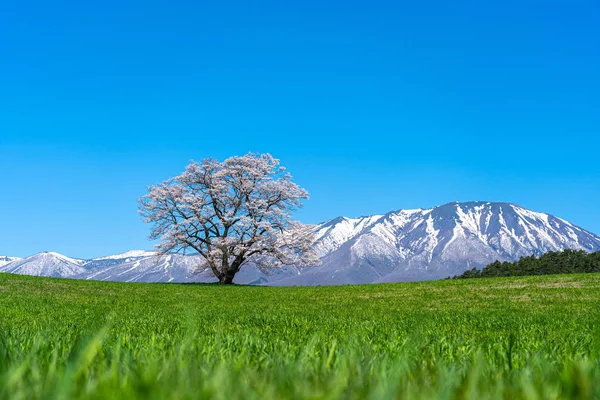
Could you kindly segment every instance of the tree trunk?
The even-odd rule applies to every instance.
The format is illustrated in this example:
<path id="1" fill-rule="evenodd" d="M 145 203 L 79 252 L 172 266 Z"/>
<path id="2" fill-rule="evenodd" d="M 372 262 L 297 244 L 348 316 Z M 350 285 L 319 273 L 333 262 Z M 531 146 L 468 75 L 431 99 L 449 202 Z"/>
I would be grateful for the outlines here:
<path id="1" fill-rule="evenodd" d="M 241 265 L 244 260 L 243 255 L 239 255 L 231 265 L 225 264 L 223 265 L 226 266 L 225 271 L 221 276 L 219 280 L 219 284 L 233 284 L 233 279 L 235 275 L 239 270 Z"/>
<path id="2" fill-rule="evenodd" d="M 235 275 L 235 272 L 229 270 L 224 274 L 223 274 L 219 281 L 220 284 L 231 284 L 233 283 L 233 279 Z"/>

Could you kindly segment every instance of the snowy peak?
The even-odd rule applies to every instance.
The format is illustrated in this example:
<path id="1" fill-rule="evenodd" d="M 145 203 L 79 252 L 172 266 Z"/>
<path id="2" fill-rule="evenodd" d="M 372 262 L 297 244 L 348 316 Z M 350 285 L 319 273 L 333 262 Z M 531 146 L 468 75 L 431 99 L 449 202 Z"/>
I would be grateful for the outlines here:
<path id="1" fill-rule="evenodd" d="M 39 255 L 43 255 L 47 257 L 50 257 L 58 259 L 62 261 L 71 263 L 79 265 L 82 265 L 86 263 L 86 260 L 68 257 L 59 253 L 53 252 L 42 252 L 44 253 L 39 253 Z"/>
<path id="2" fill-rule="evenodd" d="M 28 275 L 56 277 L 71 277 L 85 271 L 82 265 L 86 262 L 85 261 L 64 256 L 58 253 L 50 252 L 43 252 L 26 258 L 13 261 L 1 267 L 0 272 L 4 272 Z"/>
<path id="3" fill-rule="evenodd" d="M 590 252 L 600 250 L 600 237 L 552 215 L 532 211 L 514 204 L 487 202 L 454 202 L 430 209 L 402 210 L 393 211 L 386 214 L 352 219 L 340 217 L 317 226 L 315 230 L 318 239 L 316 248 L 323 261 L 321 266 L 307 270 L 300 275 L 282 280 L 276 284 L 302 285 L 364 283 L 442 278 L 459 273 L 474 267 L 480 268 L 497 260 L 513 261 L 525 256 L 567 249 L 578 249 Z"/>
<path id="4" fill-rule="evenodd" d="M 316 250 L 318 255 L 322 256 L 335 250 L 342 244 L 351 239 L 364 230 L 372 225 L 376 221 L 382 217 L 381 215 L 375 215 L 373 216 L 354 218 L 340 217 L 318 225 L 315 230 L 316 234 Z"/>
<path id="5" fill-rule="evenodd" d="M 114 255 L 106 256 L 93 259 L 96 260 L 116 260 L 132 258 L 147 257 L 157 256 L 157 253 L 153 251 L 141 250 L 132 250 L 126 252 Z"/>
<path id="6" fill-rule="evenodd" d="M 524 255 L 537 254 L 569 248 L 594 251 L 599 249 L 599 237 L 568 222 L 548 214 L 535 212 L 513 204 L 505 203 L 472 202 L 468 203 L 452 203 L 434 208 L 431 212 L 434 227 L 438 232 L 437 236 L 439 240 L 467 239 L 478 242 L 496 251 L 501 258 L 516 258 Z"/>
<path id="7" fill-rule="evenodd" d="M 11 262 L 16 261 L 22 259 L 18 257 L 0 256 L 0 267 L 1 267 Z"/>
<path id="8" fill-rule="evenodd" d="M 55 252 L 45 252 L 23 259 L 15 259 L 0 267 L 0 272 L 40 276 L 86 279 L 123 281 L 164 282 L 179 282 L 196 281 L 200 279 L 193 274 L 201 264 L 199 257 L 194 255 L 186 256 L 174 254 L 156 258 L 156 252 L 134 250 L 120 254 L 89 260 L 71 258 Z"/>

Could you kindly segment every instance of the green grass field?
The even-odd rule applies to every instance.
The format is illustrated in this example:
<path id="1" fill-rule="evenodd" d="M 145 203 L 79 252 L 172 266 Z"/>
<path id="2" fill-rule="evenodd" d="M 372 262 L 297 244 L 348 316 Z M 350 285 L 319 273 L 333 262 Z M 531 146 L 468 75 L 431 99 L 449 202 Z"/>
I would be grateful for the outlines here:
<path id="1" fill-rule="evenodd" d="M 0 398 L 15 399 L 89 398 L 344 399 L 477 399 L 494 398 L 513 399 L 600 398 L 600 274 L 443 281 L 419 283 L 310 288 L 228 287 L 209 285 L 131 284 L 52 279 L 0 274 Z"/>

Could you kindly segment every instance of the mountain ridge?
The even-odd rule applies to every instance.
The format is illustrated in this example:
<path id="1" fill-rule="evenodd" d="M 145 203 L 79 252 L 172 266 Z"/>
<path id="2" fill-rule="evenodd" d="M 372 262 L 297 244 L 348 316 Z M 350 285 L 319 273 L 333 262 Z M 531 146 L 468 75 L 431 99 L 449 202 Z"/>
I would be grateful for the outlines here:
<path id="1" fill-rule="evenodd" d="M 21 259 L 20 257 L 2 256 L 0 256 L 0 267 L 1 267 L 11 262 L 16 261 Z"/>
<path id="2" fill-rule="evenodd" d="M 472 201 L 474 202 L 453 202 L 429 209 L 395 210 L 380 216 L 364 226 L 358 226 L 370 217 L 355 219 L 335 219 L 317 226 L 317 246 L 325 246 L 330 251 L 322 257 L 323 264 L 301 275 L 272 283 L 278 285 L 300 285 L 366 283 L 443 278 L 473 267 L 480 268 L 496 260 L 514 261 L 523 256 L 570 248 L 592 251 L 600 250 L 600 237 L 566 221 L 548 214 L 531 211 L 513 203 Z M 348 233 L 348 221 L 358 228 Z M 340 270 L 339 265 L 347 266 Z"/>
<path id="3" fill-rule="evenodd" d="M 473 201 L 469 202 L 452 202 L 428 209 L 401 209 L 382 214 L 352 218 L 340 216 L 314 226 L 316 241 L 314 247 L 323 262 L 320 266 L 309 268 L 285 267 L 273 270 L 266 270 L 252 264 L 245 265 L 236 277 L 235 283 L 278 285 L 320 285 L 389 282 L 412 280 L 438 279 L 457 274 L 474 267 L 481 268 L 494 261 L 516 261 L 521 257 L 570 248 L 591 252 L 600 250 L 600 237 L 551 214 L 536 212 L 513 203 L 501 202 Z M 55 253 L 41 253 L 0 266 L 0 272 L 6 272 L 85 279 L 160 282 L 213 282 L 214 278 L 209 270 L 197 271 L 200 260 L 199 256 L 174 254 L 158 258 L 153 251 L 133 250 L 124 253 L 87 260 L 74 259 Z"/>

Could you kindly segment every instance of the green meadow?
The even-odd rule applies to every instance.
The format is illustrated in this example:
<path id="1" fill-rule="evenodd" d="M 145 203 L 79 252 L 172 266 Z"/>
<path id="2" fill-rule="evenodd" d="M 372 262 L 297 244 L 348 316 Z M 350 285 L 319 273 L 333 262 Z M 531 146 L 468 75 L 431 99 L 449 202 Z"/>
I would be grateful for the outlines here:
<path id="1" fill-rule="evenodd" d="M 120 283 L 67 280 L 0 274 L 0 399 L 138 398 L 143 399 L 524 399 L 600 399 L 600 274 L 576 274 L 334 287 L 269 287 Z"/>

